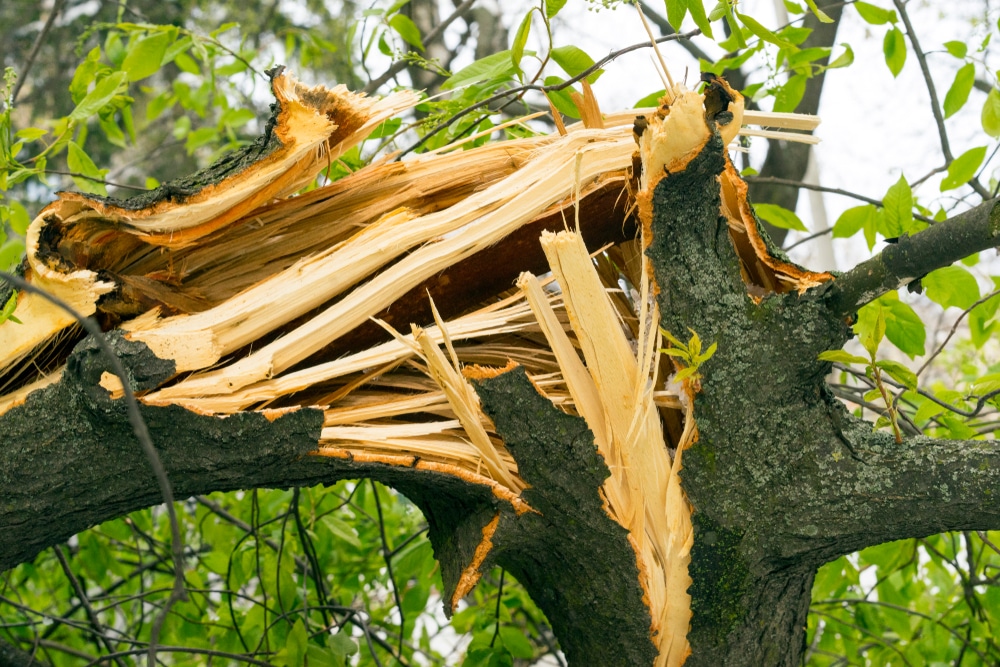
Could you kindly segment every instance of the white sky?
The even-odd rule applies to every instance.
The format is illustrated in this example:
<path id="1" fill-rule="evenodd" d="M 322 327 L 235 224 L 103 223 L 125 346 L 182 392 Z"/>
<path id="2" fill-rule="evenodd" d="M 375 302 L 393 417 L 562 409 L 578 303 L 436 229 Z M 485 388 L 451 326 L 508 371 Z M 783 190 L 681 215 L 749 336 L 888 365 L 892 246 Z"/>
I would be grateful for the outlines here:
<path id="1" fill-rule="evenodd" d="M 847 7 L 838 34 L 838 43 L 850 42 L 856 57 L 852 67 L 828 71 L 819 114 L 824 121 L 816 133 L 824 140 L 815 148 L 821 183 L 880 199 L 902 172 L 912 181 L 944 163 L 920 67 L 910 50 L 902 73 L 894 79 L 883 61 L 882 40 L 886 27 L 867 25 L 853 8 Z M 987 30 L 982 21 L 987 10 L 991 28 L 998 12 L 985 0 L 955 0 L 948 2 L 910 1 L 909 11 L 935 78 L 941 103 L 961 62 L 945 52 L 941 44 L 952 39 L 968 43 L 972 56 Z M 583 0 L 571 0 L 557 17 L 553 27 L 556 45 L 576 44 L 597 59 L 611 51 L 647 39 L 634 10 L 624 7 L 616 11 L 591 11 Z M 650 61 L 649 48 L 624 55 L 611 64 L 593 87 L 604 110 L 630 108 L 639 98 L 662 87 Z M 946 122 L 955 156 L 988 140 L 980 128 L 979 115 L 985 95 L 974 89 L 965 108 Z M 688 81 L 697 82 L 698 65 L 683 48 L 668 43 L 663 49 L 676 80 L 689 68 Z M 953 195 L 966 189 L 940 195 L 940 176 L 932 177 L 915 192 L 921 203 L 935 211 L 939 202 L 947 208 L 957 205 Z M 839 268 L 845 269 L 869 254 L 863 240 L 833 240 Z M 778 27 L 773 0 L 742 0 L 741 9 L 771 28 Z M 512 37 L 521 15 L 538 2 L 517 0 L 501 4 Z M 863 202 L 835 195 L 823 196 L 830 224 L 846 209 Z M 816 265 L 823 260 L 815 251 L 820 244 L 810 243 L 794 254 L 796 259 L 818 269 L 835 267 Z M 810 229 L 815 229 L 807 196 L 801 196 L 798 213 Z M 542 48 L 537 22 L 527 48 Z M 708 39 L 697 38 L 700 47 L 711 53 L 720 53 Z M 763 156 L 763 147 L 754 147 L 751 158 L 757 167 Z M 874 0 L 874 4 L 891 8 L 891 2 Z M 443 15 L 451 3 L 442 2 Z M 767 71 L 761 70 L 756 76 L 763 79 Z M 684 30 L 695 27 L 687 20 Z M 468 64 L 461 59 L 454 68 Z"/>

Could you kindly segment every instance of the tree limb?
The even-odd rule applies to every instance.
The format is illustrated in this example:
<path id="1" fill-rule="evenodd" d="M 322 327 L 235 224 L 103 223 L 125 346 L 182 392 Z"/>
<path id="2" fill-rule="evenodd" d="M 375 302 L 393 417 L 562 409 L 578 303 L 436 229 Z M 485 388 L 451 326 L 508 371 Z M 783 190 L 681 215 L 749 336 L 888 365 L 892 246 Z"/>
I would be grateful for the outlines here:
<path id="1" fill-rule="evenodd" d="M 905 27 L 926 84 L 930 100 L 932 112 L 938 132 L 943 155 L 948 165 L 954 160 L 934 82 L 927 63 L 926 56 L 920 45 L 914 29 L 902 0 L 892 0 Z M 990 197 L 990 192 L 974 177 L 968 184 L 981 196 L 985 199 Z"/>
<path id="2" fill-rule="evenodd" d="M 828 307 L 837 316 L 848 317 L 866 304 L 889 292 L 911 283 L 933 270 L 947 266 L 976 252 L 1000 246 L 1000 212 L 996 208 L 997 200 L 990 200 L 947 220 L 936 224 L 912 236 L 903 236 L 870 259 L 863 262 L 819 290 L 824 296 Z"/>

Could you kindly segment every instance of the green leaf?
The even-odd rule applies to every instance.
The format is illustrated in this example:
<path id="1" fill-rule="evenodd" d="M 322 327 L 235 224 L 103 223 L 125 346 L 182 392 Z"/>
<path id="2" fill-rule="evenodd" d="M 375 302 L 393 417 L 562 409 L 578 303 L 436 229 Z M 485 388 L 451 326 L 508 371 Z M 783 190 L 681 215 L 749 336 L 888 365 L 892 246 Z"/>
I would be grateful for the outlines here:
<path id="1" fill-rule="evenodd" d="M 808 77 L 803 74 L 797 74 L 790 77 L 787 82 L 775 91 L 775 100 L 773 108 L 774 112 L 794 112 L 799 103 L 803 98 Z"/>
<path id="2" fill-rule="evenodd" d="M 29 127 L 18 131 L 15 135 L 16 138 L 29 142 L 35 141 L 48 133 L 48 130 L 34 127 Z"/>
<path id="3" fill-rule="evenodd" d="M 81 121 L 87 119 L 107 105 L 123 86 L 127 85 L 127 74 L 123 72 L 114 72 L 97 83 L 93 90 L 88 93 L 68 116 L 69 120 Z"/>
<path id="4" fill-rule="evenodd" d="M 975 67 L 972 63 L 968 63 L 959 69 L 951 86 L 947 92 L 943 103 L 944 117 L 948 118 L 962 108 L 967 101 L 974 84 L 975 76 Z"/>
<path id="5" fill-rule="evenodd" d="M 845 48 L 845 51 L 834 60 L 827 65 L 826 69 L 833 69 L 847 67 L 853 64 L 855 56 L 851 46 L 847 43 L 840 44 Z"/>
<path id="6" fill-rule="evenodd" d="M 1000 330 L 1000 322 L 993 319 L 1000 305 L 1000 295 L 996 295 L 978 306 L 970 312 L 969 319 L 970 337 L 976 348 L 980 349 L 992 336 L 994 331 Z M 995 277 L 995 281 L 1000 280 Z"/>
<path id="7" fill-rule="evenodd" d="M 883 199 L 886 235 L 890 237 L 899 236 L 910 229 L 913 219 L 912 211 L 913 203 L 912 190 L 902 174 L 898 181 L 889 188 Z"/>
<path id="8" fill-rule="evenodd" d="M 549 99 L 559 112 L 572 118 L 579 119 L 580 115 L 579 111 L 575 103 L 569 94 L 573 89 L 570 87 L 554 91 L 546 91 L 545 95 Z M 551 76 L 544 79 L 544 86 L 554 86 L 564 82 L 560 77 Z"/>
<path id="9" fill-rule="evenodd" d="M 449 89 L 460 87 L 467 84 L 508 75 L 513 75 L 516 71 L 513 66 L 510 49 L 487 56 L 472 63 L 454 74 L 442 84 L 442 88 Z"/>
<path id="10" fill-rule="evenodd" d="M 349 630 L 342 630 L 337 633 L 327 637 L 326 642 L 328 648 L 342 658 L 345 658 L 358 652 L 358 644 L 351 638 Z"/>
<path id="11" fill-rule="evenodd" d="M 945 308 L 956 307 L 964 310 L 968 308 L 980 298 L 980 292 L 978 284 L 974 276 L 965 269 L 958 266 L 953 265 L 939 269 L 928 274 L 921 281 L 926 291 L 928 298 Z"/>
<path id="12" fill-rule="evenodd" d="M 702 347 L 700 338 L 694 330 L 688 328 L 692 335 L 688 344 L 688 350 L 691 357 L 695 359 L 700 355 Z"/>
<path id="13" fill-rule="evenodd" d="M 770 204 L 755 204 L 754 209 L 758 217 L 764 220 L 775 227 L 806 232 L 808 231 L 803 222 L 799 219 L 795 213 L 778 205 Z"/>
<path id="14" fill-rule="evenodd" d="M 106 186 L 101 182 L 107 170 L 100 170 L 82 148 L 71 140 L 68 144 L 67 163 L 70 171 L 97 179 L 96 181 L 76 176 L 71 177 L 79 190 L 86 193 L 107 196 Z"/>
<path id="15" fill-rule="evenodd" d="M 510 652 L 514 658 L 529 659 L 534 657 L 534 649 L 532 645 L 524 635 L 522 631 L 516 627 L 502 626 L 499 631 L 500 637 L 504 645 Z"/>
<path id="16" fill-rule="evenodd" d="M 0 311 L 0 324 L 2 324 L 8 320 L 18 324 L 22 324 L 22 321 L 17 318 L 12 314 L 16 311 L 17 301 L 17 292 L 15 289 L 11 294 L 4 306 Z M 0 264 L 0 270 L 6 270 L 6 267 Z"/>
<path id="17" fill-rule="evenodd" d="M 959 41 L 950 41 L 944 43 L 944 46 L 948 52 L 948 53 L 957 58 L 964 59 L 967 53 L 968 49 L 967 45 L 963 42 Z"/>
<path id="18" fill-rule="evenodd" d="M 400 36 L 404 41 L 423 52 L 424 48 L 419 29 L 413 21 L 406 15 L 397 13 L 389 20 L 389 24 Z"/>
<path id="19" fill-rule="evenodd" d="M 876 366 L 884 370 L 892 377 L 909 389 L 916 390 L 917 378 L 916 374 L 904 365 L 895 361 L 886 360 L 876 361 Z"/>
<path id="20" fill-rule="evenodd" d="M 799 15 L 804 13 L 805 9 L 800 5 L 796 3 L 791 0 L 783 0 L 783 3 L 787 12 L 793 15 Z"/>
<path id="21" fill-rule="evenodd" d="M 153 74 L 160 69 L 167 48 L 172 41 L 172 36 L 167 32 L 158 32 L 138 40 L 128 46 L 126 55 L 120 69 L 127 74 L 129 81 L 139 81 Z"/>
<path id="22" fill-rule="evenodd" d="M 25 252 L 25 248 L 24 243 L 19 240 L 9 240 L 0 247 L 0 270 L 7 270 L 19 263 Z"/>
<path id="23" fill-rule="evenodd" d="M 919 425 L 940 414 L 945 411 L 946 408 L 933 401 L 928 399 L 923 402 L 912 417 L 913 421 Z"/>
<path id="24" fill-rule="evenodd" d="M 103 66 L 99 62 L 101 56 L 100 47 L 94 47 L 83 62 L 78 65 L 75 71 L 71 82 L 69 86 L 71 97 L 74 103 L 78 103 L 86 96 L 89 86 L 96 78 L 97 73 Z"/>
<path id="25" fill-rule="evenodd" d="M 834 225 L 832 234 L 833 238 L 849 238 L 868 225 L 875 226 L 876 206 L 872 204 L 868 204 L 847 209 L 841 214 Z"/>
<path id="26" fill-rule="evenodd" d="M 557 15 L 560 10 L 567 4 L 567 0 L 545 0 L 545 7 L 546 17 L 550 19 Z"/>
<path id="27" fill-rule="evenodd" d="M 306 651 L 308 640 L 308 636 L 304 625 L 301 619 L 297 619 L 286 639 L 285 647 L 288 652 L 288 657 L 289 665 L 302 665 Z"/>
<path id="28" fill-rule="evenodd" d="M 15 233 L 21 236 L 24 236 L 30 223 L 30 217 L 24 206 L 19 202 L 15 201 L 11 201 L 9 205 L 8 222 Z"/>
<path id="29" fill-rule="evenodd" d="M 912 358 L 926 353 L 924 348 L 926 333 L 923 321 L 909 305 L 900 300 L 896 292 L 891 292 L 881 297 L 877 302 L 882 306 L 886 316 L 886 337 L 898 348 Z"/>
<path id="30" fill-rule="evenodd" d="M 697 372 L 697 367 L 690 366 L 680 370 L 675 374 L 673 378 L 674 382 L 680 382 L 690 377 L 694 376 Z"/>
<path id="31" fill-rule="evenodd" d="M 853 3 L 853 5 L 863 20 L 872 25 L 880 25 L 888 23 L 895 23 L 896 19 L 896 14 L 894 10 L 887 10 L 866 2 L 860 1 Z"/>
<path id="32" fill-rule="evenodd" d="M 398 131 L 402 123 L 402 118 L 391 118 L 378 125 L 368 137 L 368 139 L 379 139 L 393 136 Z"/>
<path id="33" fill-rule="evenodd" d="M 780 37 L 765 27 L 755 19 L 745 14 L 738 12 L 734 12 L 737 17 L 752 33 L 762 40 L 773 44 L 783 48 L 794 48 L 793 44 Z"/>
<path id="34" fill-rule="evenodd" d="M 984 130 L 987 134 L 993 138 L 1000 138 L 1000 91 L 993 87 L 988 94 L 983 106 L 981 114 L 981 123 Z"/>
<path id="35" fill-rule="evenodd" d="M 884 338 L 886 326 L 885 317 L 881 302 L 877 300 L 863 307 L 858 314 L 858 320 L 854 326 L 854 330 L 865 350 L 874 358 L 879 345 Z"/>
<path id="36" fill-rule="evenodd" d="M 197 76 L 201 74 L 201 68 L 193 57 L 186 53 L 179 53 L 174 59 L 174 63 L 180 70 Z"/>
<path id="37" fill-rule="evenodd" d="M 511 57 L 513 65 L 520 70 L 520 63 L 524 53 L 524 49 L 530 34 L 531 25 L 531 21 L 534 9 L 531 9 L 522 20 L 517 31 L 511 51 Z"/>
<path id="38" fill-rule="evenodd" d="M 835 21 L 824 12 L 818 8 L 814 0 L 805 0 L 807 5 L 820 22 L 825 23 L 832 23 Z"/>
<path id="39" fill-rule="evenodd" d="M 665 89 L 661 89 L 643 97 L 634 104 L 634 108 L 645 108 L 658 106 L 660 100 L 665 94 Z"/>
<path id="40" fill-rule="evenodd" d="M 667 18 L 669 23 L 675 30 L 679 32 L 684 18 L 688 12 L 687 4 L 687 0 L 665 0 L 665 6 L 667 14 Z"/>
<path id="41" fill-rule="evenodd" d="M 703 0 L 686 0 L 687 8 L 690 13 L 692 18 L 696 25 L 707 38 L 714 39 L 713 31 L 704 8 Z"/>
<path id="42" fill-rule="evenodd" d="M 942 192 L 959 187 L 968 182 L 973 178 L 985 158 L 987 146 L 981 146 L 967 151 L 957 158 L 949 165 L 946 177 L 942 180 L 940 188 Z"/>
<path id="43" fill-rule="evenodd" d="M 818 355 L 818 359 L 822 361 L 827 361 L 848 364 L 858 364 L 865 365 L 869 363 L 868 359 L 855 355 L 843 350 L 830 350 L 822 352 Z"/>
<path id="44" fill-rule="evenodd" d="M 552 59 L 572 78 L 577 76 L 591 67 L 595 64 L 594 60 L 585 52 L 577 46 L 569 45 L 552 49 L 550 53 Z M 604 71 L 598 70 L 590 74 L 586 79 L 590 83 L 594 83 Z"/>
<path id="45" fill-rule="evenodd" d="M 714 355 L 717 350 L 718 345 L 717 342 L 713 342 L 708 348 L 705 353 L 697 356 L 695 362 L 699 365 L 708 360 Z"/>
<path id="46" fill-rule="evenodd" d="M 713 22 L 719 20 L 726 16 L 730 8 L 727 2 L 722 1 L 716 3 L 715 7 L 708 13 L 708 21 Z"/>
<path id="47" fill-rule="evenodd" d="M 894 77 L 898 76 L 902 69 L 905 63 L 907 52 L 906 42 L 903 33 L 897 28 L 893 26 L 886 34 L 883 43 L 883 49 L 886 63 Z"/>
<path id="48" fill-rule="evenodd" d="M 678 340 L 677 338 L 664 328 L 660 327 L 661 334 L 675 347 L 687 352 L 687 345 Z"/>
<path id="49" fill-rule="evenodd" d="M 327 529 L 338 540 L 344 542 L 360 550 L 362 546 L 355 529 L 348 523 L 336 516 L 329 514 L 322 517 L 319 523 Z"/>
<path id="50" fill-rule="evenodd" d="M 1000 389 L 1000 373 L 994 373 L 983 376 L 977 379 L 973 382 L 973 386 L 975 393 L 981 395 L 994 392 Z"/>

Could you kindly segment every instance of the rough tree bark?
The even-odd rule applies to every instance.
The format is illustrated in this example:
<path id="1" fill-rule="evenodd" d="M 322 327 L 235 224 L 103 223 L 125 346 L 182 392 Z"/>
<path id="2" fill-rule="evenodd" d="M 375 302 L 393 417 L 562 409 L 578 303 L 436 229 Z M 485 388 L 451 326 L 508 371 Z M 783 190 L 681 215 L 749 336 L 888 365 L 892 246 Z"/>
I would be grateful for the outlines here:
<path id="1" fill-rule="evenodd" d="M 850 337 L 849 322 L 858 307 L 932 269 L 1000 243 L 1000 213 L 994 200 L 906 239 L 851 272 L 808 289 L 777 293 L 746 282 L 748 260 L 733 243 L 720 192 L 720 175 L 730 166 L 715 122 L 727 122 L 726 113 L 711 105 L 704 118 L 711 137 L 683 170 L 663 177 L 653 190 L 649 248 L 663 327 L 676 333 L 690 328 L 719 349 L 702 367 L 701 390 L 693 395 L 697 442 L 684 453 L 683 487 L 693 508 L 694 546 L 691 555 L 690 665 L 799 665 L 812 580 L 820 564 L 866 546 L 945 530 L 1000 529 L 1000 449 L 996 441 L 946 441 L 912 437 L 901 444 L 851 416 L 824 385 L 831 364 L 816 360 L 820 352 L 841 347 Z M 178 498 L 223 490 L 330 483 L 343 478 L 372 477 L 401 491 L 425 512 L 449 600 L 467 594 L 482 569 L 498 563 L 514 573 L 548 616 L 571 665 L 652 665 L 657 654 L 633 545 L 626 530 L 607 515 L 600 486 L 610 473 L 584 420 L 555 408 L 520 368 L 480 375 L 474 387 L 528 488 L 515 495 L 483 476 L 457 475 L 410 456 L 401 462 L 360 456 L 314 457 L 323 424 L 323 411 L 306 407 L 284 413 L 242 412 L 221 418 L 176 405 L 141 407 Z M 93 525 L 160 502 L 157 484 L 134 440 L 121 399 L 112 399 L 103 380 L 109 365 L 91 339 L 78 343 L 61 378 L 0 416 L 0 569 L 7 569 Z M 137 390 L 156 388 L 176 374 L 172 361 L 158 358 L 147 346 L 116 331 L 109 335 Z M 603 221 L 607 228 L 621 229 L 622 216 Z"/>

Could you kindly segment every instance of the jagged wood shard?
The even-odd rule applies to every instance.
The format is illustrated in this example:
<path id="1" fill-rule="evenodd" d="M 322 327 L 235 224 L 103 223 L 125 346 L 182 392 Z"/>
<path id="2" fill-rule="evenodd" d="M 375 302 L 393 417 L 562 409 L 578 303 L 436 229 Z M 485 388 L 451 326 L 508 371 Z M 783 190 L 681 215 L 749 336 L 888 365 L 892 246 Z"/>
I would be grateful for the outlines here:
<path id="1" fill-rule="evenodd" d="M 742 129 L 742 98 L 719 79 L 699 95 L 677 86 L 648 116 L 636 146 L 629 114 L 602 114 L 589 87 L 581 99 L 586 121 L 563 132 L 372 164 L 330 185 L 294 194 L 383 120 L 409 109 L 418 99 L 408 92 L 372 100 L 343 89 L 307 88 L 279 70 L 274 75 L 275 111 L 260 141 L 203 172 L 125 202 L 65 193 L 29 226 L 24 276 L 112 330 L 119 350 L 153 362 L 157 375 L 133 377 L 148 417 L 182 414 L 207 443 L 232 441 L 231 416 L 279 434 L 272 458 L 309 480 L 371 475 L 413 498 L 427 516 L 451 610 L 487 568 L 501 562 L 521 578 L 557 627 L 592 627 L 562 646 L 579 663 L 682 665 L 690 652 L 692 511 L 680 485 L 682 454 L 697 438 L 691 385 L 680 389 L 667 383 L 671 367 L 660 358 L 658 287 L 643 251 L 653 240 L 653 193 L 664 178 L 683 172 L 714 143 L 729 144 Z M 73 321 L 36 297 L 20 295 L 16 314 L 25 324 L 0 323 L 0 419 L 18 425 L 43 402 L 83 387 L 69 415 L 81 423 L 119 403 L 122 382 L 103 367 L 72 327 Z M 747 299 L 816 287 L 831 278 L 797 268 L 769 246 L 746 198 L 745 184 L 728 161 L 721 177 L 710 177 L 740 263 Z M 594 573 L 590 587 L 613 590 L 620 605 L 590 615 L 592 598 L 563 590 L 570 573 L 532 573 L 532 553 L 543 548 L 547 559 Z M 755 122 L 798 129 L 811 128 L 808 119 L 771 116 Z M 603 542 L 625 549 L 604 560 L 578 549 Z M 295 447 L 281 445 L 289 427 L 295 426 Z M 574 525 L 586 526 L 587 537 L 572 535 Z"/>

